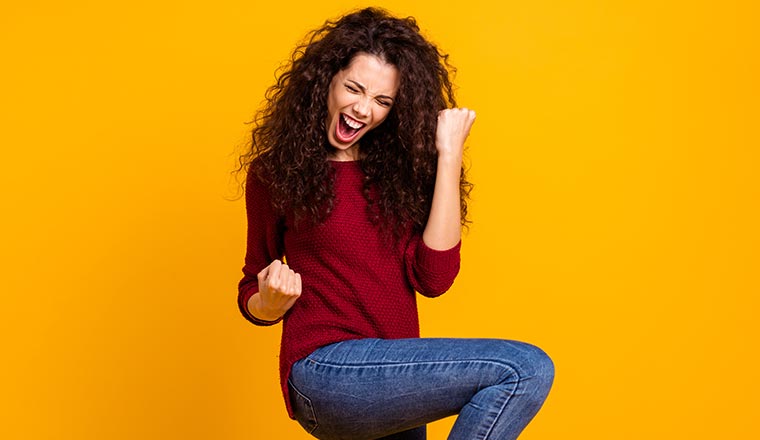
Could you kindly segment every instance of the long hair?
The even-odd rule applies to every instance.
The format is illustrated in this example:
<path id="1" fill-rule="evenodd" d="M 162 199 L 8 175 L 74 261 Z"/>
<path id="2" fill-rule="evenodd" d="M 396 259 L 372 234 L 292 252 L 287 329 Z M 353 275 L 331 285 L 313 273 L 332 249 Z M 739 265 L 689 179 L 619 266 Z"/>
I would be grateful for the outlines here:
<path id="1" fill-rule="evenodd" d="M 344 16 L 310 32 L 302 44 L 295 49 L 288 64 L 265 94 L 266 102 L 254 117 L 250 148 L 239 157 L 240 171 L 247 171 L 247 178 L 257 178 L 269 188 L 273 207 L 281 213 L 291 213 L 296 220 L 309 219 L 316 223 L 323 222 L 333 209 L 334 191 L 332 168 L 327 159 L 334 148 L 329 144 L 325 126 L 329 85 L 334 75 L 346 67 L 357 53 L 371 54 L 396 67 L 400 75 L 399 88 L 387 119 L 359 140 L 360 164 L 366 176 L 363 188 L 371 219 L 397 236 L 409 227 L 421 231 L 426 224 L 431 206 L 437 166 L 435 139 L 438 111 L 457 106 L 448 72 L 455 71 L 448 63 L 448 56 L 423 37 L 414 18 L 396 18 L 380 8 L 366 8 Z M 466 179 L 464 167 L 460 174 L 461 217 L 463 226 L 467 224 L 467 199 L 472 186 Z"/>

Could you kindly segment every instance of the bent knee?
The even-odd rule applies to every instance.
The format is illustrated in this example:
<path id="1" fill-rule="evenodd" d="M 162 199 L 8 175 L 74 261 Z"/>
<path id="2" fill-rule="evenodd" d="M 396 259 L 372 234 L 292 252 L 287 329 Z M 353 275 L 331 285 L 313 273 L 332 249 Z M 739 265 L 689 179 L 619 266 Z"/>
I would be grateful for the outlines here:
<path id="1" fill-rule="evenodd" d="M 531 383 L 531 387 L 536 399 L 542 401 L 547 397 L 553 384 L 555 372 L 554 362 L 545 351 L 538 347 L 530 344 L 526 344 L 527 350 L 531 353 L 529 360 L 530 367 L 527 368 L 525 379 Z"/>
<path id="2" fill-rule="evenodd" d="M 533 352 L 533 364 L 535 367 L 535 371 L 536 375 L 548 379 L 549 381 L 553 380 L 555 373 L 555 366 L 553 361 L 549 355 L 545 351 L 538 347 L 530 344 L 526 344 L 530 346 Z"/>
<path id="3" fill-rule="evenodd" d="M 550 356 L 543 350 L 537 346 L 525 342 L 504 340 L 503 342 L 504 346 L 503 354 L 516 370 L 517 375 L 523 379 L 529 379 L 544 383 L 546 387 L 550 387 L 553 381 L 555 373 L 555 368 L 554 363 Z"/>

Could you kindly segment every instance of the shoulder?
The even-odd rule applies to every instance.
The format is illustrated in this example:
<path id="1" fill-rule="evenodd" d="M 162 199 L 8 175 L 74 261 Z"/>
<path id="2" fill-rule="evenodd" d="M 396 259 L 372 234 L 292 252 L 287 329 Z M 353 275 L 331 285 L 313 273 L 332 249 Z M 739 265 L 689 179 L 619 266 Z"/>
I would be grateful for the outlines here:
<path id="1" fill-rule="evenodd" d="M 261 203 L 261 200 L 271 201 L 270 179 L 268 178 L 261 160 L 257 158 L 250 163 L 247 171 L 245 189 L 246 200 L 248 203 L 257 202 Z"/>

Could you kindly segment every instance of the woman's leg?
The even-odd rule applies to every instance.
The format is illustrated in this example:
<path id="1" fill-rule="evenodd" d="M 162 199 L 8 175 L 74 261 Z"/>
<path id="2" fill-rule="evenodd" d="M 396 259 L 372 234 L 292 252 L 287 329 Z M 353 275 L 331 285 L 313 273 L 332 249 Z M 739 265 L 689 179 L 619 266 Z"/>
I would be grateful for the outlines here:
<path id="1" fill-rule="evenodd" d="M 308 430 L 319 439 L 376 439 L 402 432 L 392 439 L 424 439 L 424 430 L 409 431 L 436 420 L 459 413 L 448 440 L 500 440 L 515 439 L 540 409 L 551 387 L 554 373 L 553 363 L 545 353 L 536 347 L 522 342 L 493 339 L 426 339 L 364 339 L 344 341 L 321 348 L 294 365 L 290 378 L 291 394 L 297 419 Z"/>

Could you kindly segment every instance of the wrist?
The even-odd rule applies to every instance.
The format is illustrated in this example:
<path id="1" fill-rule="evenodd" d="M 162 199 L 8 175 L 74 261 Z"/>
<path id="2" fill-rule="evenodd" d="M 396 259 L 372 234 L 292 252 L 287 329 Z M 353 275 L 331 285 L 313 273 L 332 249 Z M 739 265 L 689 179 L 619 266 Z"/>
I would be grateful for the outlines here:
<path id="1" fill-rule="evenodd" d="M 268 310 L 261 304 L 260 295 L 259 293 L 255 293 L 254 295 L 249 298 L 248 305 L 248 310 L 250 315 L 254 318 L 260 321 L 271 322 L 277 322 L 282 318 L 282 314 Z"/>
<path id="2" fill-rule="evenodd" d="M 447 151 L 443 151 L 439 150 L 438 155 L 438 165 L 449 166 L 457 168 L 461 168 L 462 160 L 462 156 L 461 152 L 457 153 Z"/>

